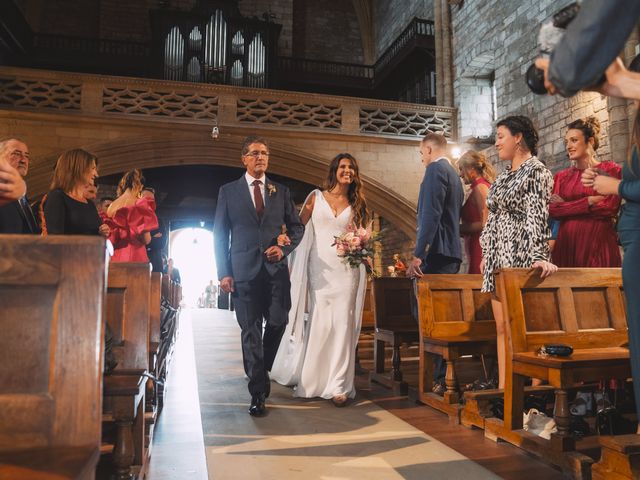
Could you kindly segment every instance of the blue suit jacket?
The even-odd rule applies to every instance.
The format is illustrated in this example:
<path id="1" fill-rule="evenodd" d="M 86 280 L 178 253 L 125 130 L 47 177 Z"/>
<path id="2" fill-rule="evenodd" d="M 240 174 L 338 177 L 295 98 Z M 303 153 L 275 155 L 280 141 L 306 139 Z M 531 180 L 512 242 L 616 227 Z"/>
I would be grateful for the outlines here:
<path id="1" fill-rule="evenodd" d="M 259 219 L 249 192 L 249 187 L 243 175 L 239 180 L 223 185 L 219 192 L 214 225 L 214 237 L 218 279 L 229 276 L 233 277 L 235 282 L 251 280 L 257 276 L 263 265 L 272 276 L 280 269 L 287 268 L 286 256 L 295 248 L 303 237 L 304 229 L 294 205 L 287 187 L 265 178 L 265 193 L 264 197 L 265 209 L 261 220 Z M 263 252 L 269 247 L 277 244 L 277 238 L 281 231 L 282 224 L 286 226 L 288 235 L 291 241 L 291 245 L 281 247 L 285 256 L 280 262 L 272 263 L 267 261 Z"/>
<path id="2" fill-rule="evenodd" d="M 461 244 L 459 227 L 460 221 L 460 213 L 464 197 L 463 187 L 459 176 L 447 159 L 442 158 L 430 163 L 427 167 L 420 189 L 418 203 L 416 246 L 414 252 L 414 256 L 424 261 L 428 253 L 433 253 L 455 258 L 462 259 Z"/>

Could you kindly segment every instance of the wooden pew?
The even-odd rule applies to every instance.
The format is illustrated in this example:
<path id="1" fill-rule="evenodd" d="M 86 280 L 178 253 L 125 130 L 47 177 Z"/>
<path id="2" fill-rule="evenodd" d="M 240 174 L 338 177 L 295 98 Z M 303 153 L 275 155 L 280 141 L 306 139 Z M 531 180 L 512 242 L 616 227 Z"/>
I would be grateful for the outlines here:
<path id="1" fill-rule="evenodd" d="M 537 270 L 519 269 L 505 269 L 497 275 L 498 296 L 503 300 L 503 310 L 508 327 L 506 348 L 508 361 L 506 371 L 504 422 L 491 417 L 485 421 L 485 436 L 494 439 L 501 438 L 544 458 L 576 478 L 590 478 L 591 458 L 576 451 L 576 439 L 569 433 L 570 419 L 567 390 L 580 387 L 583 383 L 612 378 L 626 379 L 630 377 L 629 350 L 621 346 L 627 343 L 627 331 L 620 268 L 593 269 L 562 269 L 546 279 L 541 279 Z M 554 417 L 558 430 L 549 441 L 522 430 L 525 381 L 527 377 L 545 379 L 555 390 L 555 402 Z M 569 357 L 543 357 L 537 354 L 540 347 L 549 343 L 564 343 L 572 346 L 575 352 Z M 587 437 L 580 441 L 587 447 L 593 442 L 594 437 Z"/>
<path id="2" fill-rule="evenodd" d="M 604 436 L 600 437 L 600 443 L 602 450 L 600 461 L 592 466 L 591 476 L 592 480 L 636 480 L 640 478 L 640 436 L 636 434 L 627 434 L 629 435 L 609 436 Z"/>
<path id="3" fill-rule="evenodd" d="M 151 444 L 151 440 L 153 436 L 153 430 L 159 413 L 158 404 L 158 391 L 159 387 L 158 380 L 158 356 L 160 345 L 161 294 L 162 274 L 154 271 L 151 275 L 149 302 L 149 358 L 148 371 L 150 375 L 147 380 L 145 397 L 146 407 L 145 406 L 147 446 Z"/>
<path id="4" fill-rule="evenodd" d="M 374 344 L 374 371 L 370 375 L 370 380 L 384 385 L 393 389 L 395 394 L 407 394 L 408 385 L 403 380 L 401 365 L 400 347 L 402 343 L 414 343 L 418 342 L 419 337 L 417 320 L 413 317 L 411 310 L 412 280 L 405 277 L 380 277 L 372 279 L 373 301 L 373 310 L 375 323 Z M 392 366 L 389 374 L 385 373 L 385 343 L 391 344 L 392 350 Z"/>
<path id="5" fill-rule="evenodd" d="M 372 281 L 368 279 L 364 300 L 363 313 L 362 318 L 361 331 L 375 331 L 375 324 L 373 306 Z"/>
<path id="6" fill-rule="evenodd" d="M 458 423 L 460 419 L 460 393 L 457 385 L 456 360 L 465 355 L 495 355 L 496 349 L 495 341 L 496 337 L 495 323 L 491 306 L 491 294 L 481 293 L 482 275 L 460 274 L 442 275 L 425 275 L 417 281 L 420 327 L 420 352 L 418 400 L 447 414 L 453 423 Z M 442 356 L 446 362 L 446 391 L 442 397 L 430 391 L 433 381 L 433 361 L 436 354 Z"/>
<path id="7" fill-rule="evenodd" d="M 109 272 L 107 296 L 107 321 L 113 332 L 114 342 L 114 351 L 118 364 L 113 373 L 105 378 L 104 387 L 105 419 L 112 421 L 117 425 L 117 435 L 113 448 L 113 460 L 117 475 L 123 478 L 132 473 L 136 475 L 144 475 L 150 450 L 145 445 L 145 393 L 149 358 L 150 312 L 150 265 L 146 263 L 111 263 Z"/>
<path id="8" fill-rule="evenodd" d="M 0 467 L 0 479 L 52 478 L 61 479 L 94 479 L 99 455 L 101 432 L 103 345 L 104 324 L 103 309 L 106 284 L 106 253 L 104 239 L 89 237 L 38 237 L 23 235 L 0 235 Z"/>

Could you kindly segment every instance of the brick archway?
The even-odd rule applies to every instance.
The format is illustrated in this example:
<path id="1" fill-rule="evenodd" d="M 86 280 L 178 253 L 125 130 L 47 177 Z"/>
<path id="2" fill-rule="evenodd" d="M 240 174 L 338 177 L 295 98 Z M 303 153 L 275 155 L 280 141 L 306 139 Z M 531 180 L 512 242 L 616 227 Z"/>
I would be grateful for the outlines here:
<path id="1" fill-rule="evenodd" d="M 243 137 L 232 135 L 224 135 L 215 141 L 189 138 L 139 137 L 92 144 L 84 147 L 99 157 L 99 172 L 104 176 L 123 172 L 132 168 L 151 168 L 186 165 L 209 165 L 231 167 L 241 167 L 239 155 Z M 319 156 L 276 141 L 270 141 L 271 158 L 269 172 L 314 185 L 322 184 L 328 168 L 328 162 Z M 415 209 L 410 202 L 381 183 L 365 175 L 362 175 L 364 187 L 370 207 L 410 238 L 415 235 Z M 29 179 L 31 195 L 43 194 L 47 189 L 51 176 L 50 170 L 41 168 L 32 172 Z M 43 163 L 51 165 L 56 161 L 53 157 Z"/>

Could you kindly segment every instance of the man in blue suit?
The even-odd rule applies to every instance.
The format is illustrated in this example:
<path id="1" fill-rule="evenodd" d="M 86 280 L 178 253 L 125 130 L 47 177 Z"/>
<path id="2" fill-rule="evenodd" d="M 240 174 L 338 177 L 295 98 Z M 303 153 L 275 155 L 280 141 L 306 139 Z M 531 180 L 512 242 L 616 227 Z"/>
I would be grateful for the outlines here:
<path id="1" fill-rule="evenodd" d="M 288 188 L 265 177 L 269 159 L 269 149 L 266 141 L 257 137 L 248 137 L 243 143 L 241 159 L 246 169 L 245 175 L 236 181 L 223 185 L 219 192 L 214 225 L 214 238 L 218 277 L 223 291 L 232 295 L 237 319 L 242 331 L 241 337 L 245 372 L 249 378 L 248 388 L 252 398 L 249 413 L 254 416 L 262 416 L 266 413 L 265 398 L 270 394 L 270 381 L 268 377 L 286 325 L 291 304 L 289 272 L 286 257 L 298 245 L 305 231 L 293 203 Z M 290 245 L 278 245 L 277 239 L 284 224 L 290 241 Z M 265 324 L 263 335 L 263 319 Z"/>
<path id="2" fill-rule="evenodd" d="M 456 274 L 459 270 L 462 256 L 459 226 L 460 222 L 460 213 L 464 198 L 463 187 L 459 176 L 447 157 L 447 143 L 444 136 L 429 132 L 423 139 L 420 148 L 422 162 L 426 168 L 419 194 L 417 214 L 417 234 L 413 258 L 407 270 L 407 277 L 418 278 L 425 274 Z M 436 357 L 434 377 L 436 382 L 433 390 L 439 393 L 443 390 L 446 368 L 442 357 Z M 415 318 L 418 319 L 417 299 L 414 301 L 413 309 Z"/>

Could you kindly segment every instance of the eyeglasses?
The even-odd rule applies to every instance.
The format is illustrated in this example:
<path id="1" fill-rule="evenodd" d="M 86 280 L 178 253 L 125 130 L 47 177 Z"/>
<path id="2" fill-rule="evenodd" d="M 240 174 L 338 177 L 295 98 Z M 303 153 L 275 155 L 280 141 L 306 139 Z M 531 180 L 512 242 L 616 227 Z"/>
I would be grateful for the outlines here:
<path id="1" fill-rule="evenodd" d="M 13 158 L 23 158 L 28 160 L 30 157 L 29 152 L 24 152 L 19 150 L 15 150 L 11 152 L 10 155 Z"/>
<path id="2" fill-rule="evenodd" d="M 269 152 L 265 151 L 252 151 L 247 153 L 243 156 L 250 156 L 256 158 L 261 157 L 259 156 L 264 156 L 268 157 L 270 155 Z"/>

